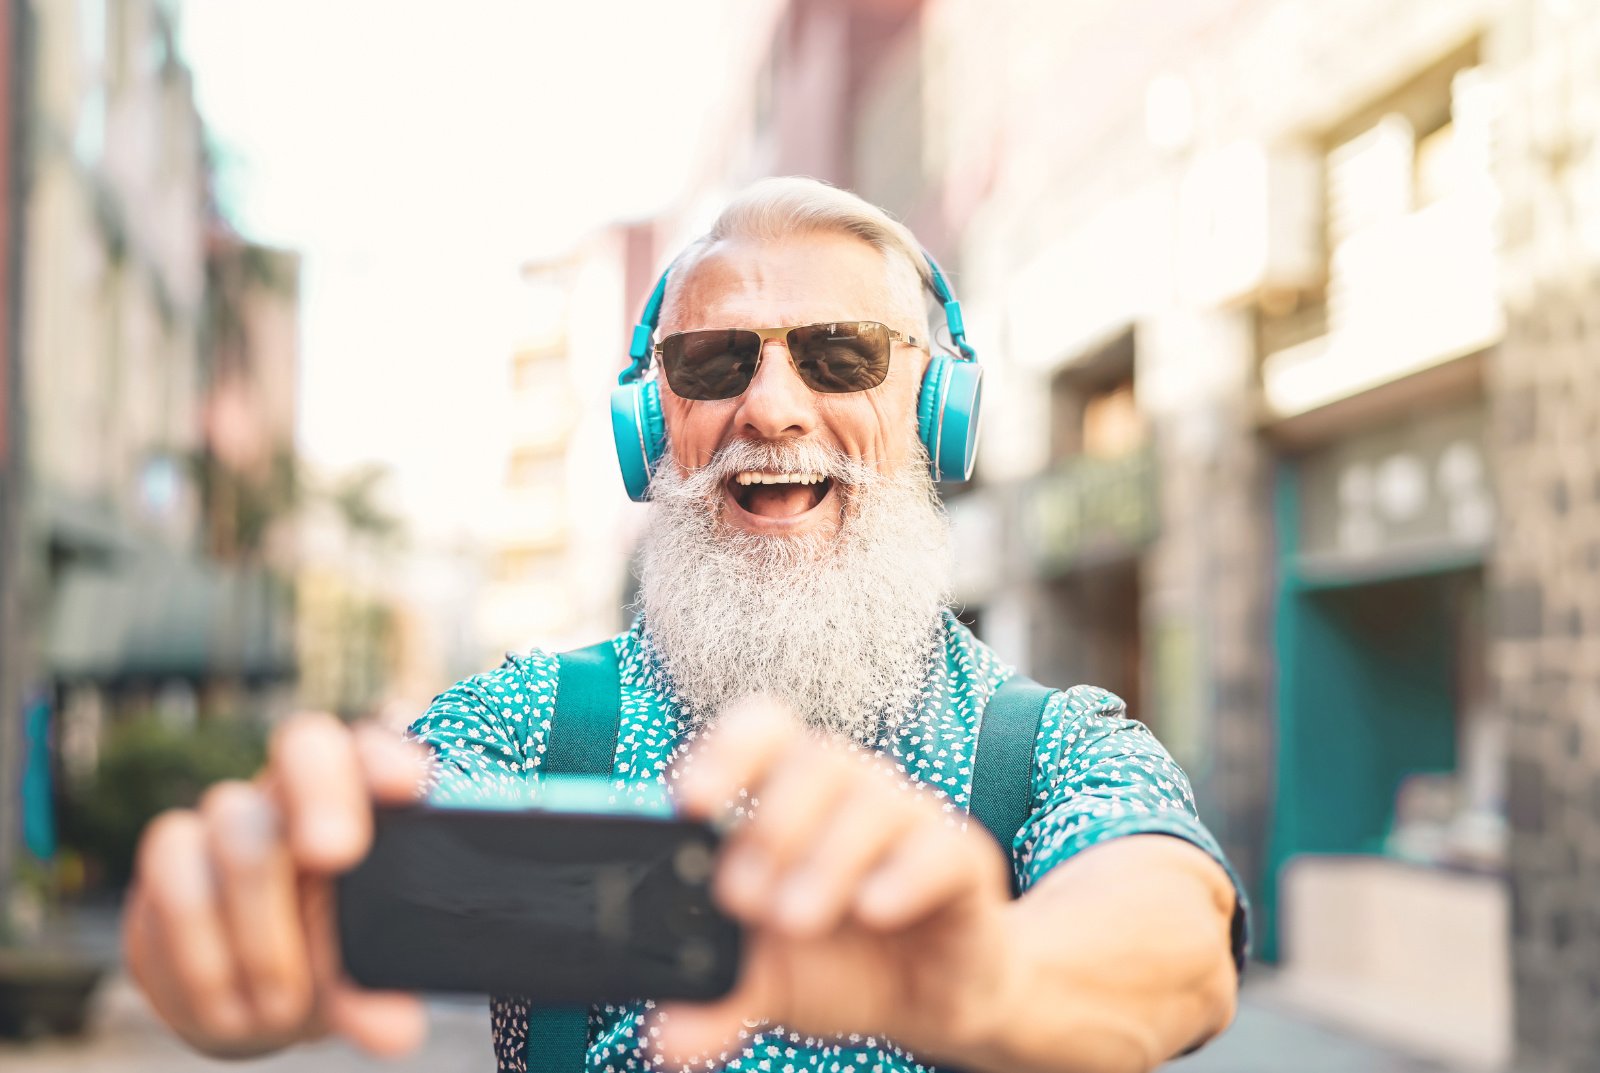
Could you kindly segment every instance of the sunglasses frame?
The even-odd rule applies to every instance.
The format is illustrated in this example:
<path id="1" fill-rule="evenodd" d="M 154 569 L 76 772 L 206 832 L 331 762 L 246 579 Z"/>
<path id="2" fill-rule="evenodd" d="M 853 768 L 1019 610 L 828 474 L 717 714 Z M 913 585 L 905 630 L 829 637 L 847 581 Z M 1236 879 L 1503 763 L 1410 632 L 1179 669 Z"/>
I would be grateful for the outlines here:
<path id="1" fill-rule="evenodd" d="M 742 331 L 757 334 L 759 341 L 755 368 L 751 371 L 750 380 L 738 394 L 718 399 L 699 399 L 691 401 L 725 401 L 742 397 L 759 373 L 769 342 L 780 342 L 797 376 L 806 382 L 788 342 L 788 334 L 800 329 L 842 324 L 875 324 L 884 329 L 890 342 L 891 356 L 894 344 L 899 343 L 925 350 L 930 349 L 927 341 L 892 328 L 880 321 L 862 319 L 841 321 L 823 321 L 778 327 L 754 328 L 739 326 L 719 326 L 692 329 L 671 333 L 655 343 L 651 350 L 652 357 L 671 387 L 663 359 L 665 347 L 669 340 L 701 332 Z M 846 392 L 824 392 L 806 383 L 808 389 L 820 394 L 856 394 L 882 385 L 881 381 L 868 387 Z"/>

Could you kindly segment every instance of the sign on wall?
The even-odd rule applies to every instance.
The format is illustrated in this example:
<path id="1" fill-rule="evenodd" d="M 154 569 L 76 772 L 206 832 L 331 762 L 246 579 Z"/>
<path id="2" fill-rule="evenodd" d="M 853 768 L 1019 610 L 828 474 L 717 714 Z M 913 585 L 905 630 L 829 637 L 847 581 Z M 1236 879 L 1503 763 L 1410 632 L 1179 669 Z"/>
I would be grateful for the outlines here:
<path id="1" fill-rule="evenodd" d="M 1494 534 L 1495 508 L 1487 457 L 1484 448 L 1484 413 L 1481 404 L 1466 408 L 1430 414 L 1329 445 L 1305 456 L 1299 464 L 1301 565 L 1327 568 L 1371 566 L 1402 557 L 1423 563 L 1481 555 Z"/>

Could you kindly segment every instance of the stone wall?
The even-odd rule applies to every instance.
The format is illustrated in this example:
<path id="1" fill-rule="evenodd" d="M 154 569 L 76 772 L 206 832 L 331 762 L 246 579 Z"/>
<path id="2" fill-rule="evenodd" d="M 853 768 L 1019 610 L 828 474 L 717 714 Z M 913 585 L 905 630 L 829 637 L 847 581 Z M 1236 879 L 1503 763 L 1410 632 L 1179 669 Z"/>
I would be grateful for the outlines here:
<path id="1" fill-rule="evenodd" d="M 1496 461 L 1501 522 L 1490 573 L 1493 614 L 1492 670 L 1499 709 L 1508 723 L 1508 797 L 1518 1069 L 1566 1072 L 1600 1068 L 1600 625 L 1600 2 L 1576 0 L 1568 4 L 1520 3 L 1509 6 L 1487 40 L 1489 56 L 1505 92 L 1498 158 L 1508 333 L 1488 366 L 1492 453 Z"/>
<path id="2" fill-rule="evenodd" d="M 1140 333 L 1139 393 L 1153 424 L 1160 483 L 1160 535 L 1145 559 L 1144 623 L 1146 688 L 1165 742 L 1192 776 L 1200 809 L 1244 881 L 1259 897 L 1263 876 L 1276 750 L 1272 699 L 1271 602 L 1274 589 L 1271 451 L 1256 432 L 1254 414 L 1254 341 L 1247 314 L 1186 311 L 1160 316 Z"/>
<path id="3" fill-rule="evenodd" d="M 1581 299 L 1551 293 L 1513 320 L 1507 340 L 1491 364 L 1491 415 L 1503 518 L 1491 570 L 1495 633 L 1492 658 L 1499 707 L 1509 725 L 1508 790 L 1517 1033 L 1520 1054 L 1529 1069 L 1590 1070 L 1600 1063 L 1600 829 L 1600 290 L 1598 283 Z"/>

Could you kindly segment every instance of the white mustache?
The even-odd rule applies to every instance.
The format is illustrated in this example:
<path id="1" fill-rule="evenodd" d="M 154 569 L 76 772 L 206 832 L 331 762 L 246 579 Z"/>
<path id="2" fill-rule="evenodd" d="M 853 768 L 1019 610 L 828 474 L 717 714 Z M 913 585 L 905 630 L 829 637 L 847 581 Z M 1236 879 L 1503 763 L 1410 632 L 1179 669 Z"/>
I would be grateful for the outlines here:
<path id="1" fill-rule="evenodd" d="M 685 479 L 686 489 L 697 495 L 712 494 L 738 473 L 750 470 L 783 473 L 817 473 L 844 485 L 863 485 L 877 481 L 882 477 L 873 467 L 825 444 L 803 441 L 785 443 L 739 439 L 731 441 L 718 449 L 708 463 L 690 472 Z"/>

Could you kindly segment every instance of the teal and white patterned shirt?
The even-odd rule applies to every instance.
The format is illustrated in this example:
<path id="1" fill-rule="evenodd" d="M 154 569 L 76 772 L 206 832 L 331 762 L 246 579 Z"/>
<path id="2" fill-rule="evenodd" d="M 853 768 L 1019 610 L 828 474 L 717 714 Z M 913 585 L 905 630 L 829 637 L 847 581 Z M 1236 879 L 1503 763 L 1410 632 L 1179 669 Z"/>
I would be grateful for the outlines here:
<path id="1" fill-rule="evenodd" d="M 1046 705 L 1036 743 L 1032 780 L 1034 808 L 1013 845 L 1013 864 L 1022 892 L 1081 850 L 1118 836 L 1159 833 L 1182 838 L 1206 851 L 1233 874 L 1214 838 L 1197 817 L 1190 784 L 1182 771 L 1143 724 L 1125 717 L 1124 702 L 1104 690 L 1081 685 L 1054 693 Z M 435 750 L 440 792 L 460 796 L 524 797 L 539 774 L 557 689 L 556 655 L 535 651 L 508 657 L 498 669 L 463 681 L 437 698 L 410 731 Z M 943 794 L 951 811 L 967 812 L 978 726 L 987 701 L 1013 671 L 947 613 L 917 708 L 883 725 L 871 747 L 891 758 L 909 777 Z M 620 780 L 664 781 L 668 764 L 694 735 L 639 623 L 614 640 L 620 663 L 621 702 L 615 773 Z M 907 1073 L 929 1069 L 889 1040 L 869 1037 L 814 1039 L 775 1026 L 745 1034 L 722 1068 L 739 1073 L 794 1073 L 806 1069 L 836 1073 Z M 647 1003 L 598 1005 L 590 1010 L 588 1068 L 593 1073 L 647 1069 L 639 1038 Z M 495 997 L 491 1004 L 495 1051 L 501 1073 L 526 1072 L 528 1005 L 512 997 Z M 1233 929 L 1234 957 L 1242 968 L 1247 943 L 1244 895 L 1235 877 L 1238 905 Z"/>

